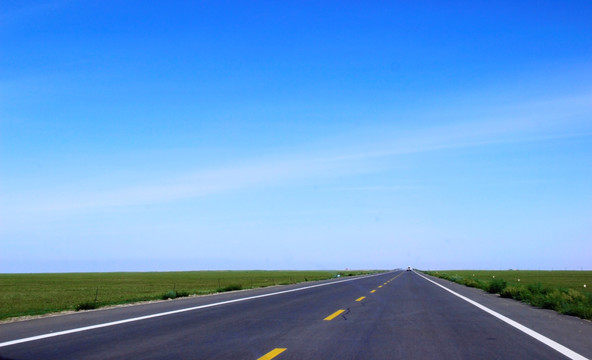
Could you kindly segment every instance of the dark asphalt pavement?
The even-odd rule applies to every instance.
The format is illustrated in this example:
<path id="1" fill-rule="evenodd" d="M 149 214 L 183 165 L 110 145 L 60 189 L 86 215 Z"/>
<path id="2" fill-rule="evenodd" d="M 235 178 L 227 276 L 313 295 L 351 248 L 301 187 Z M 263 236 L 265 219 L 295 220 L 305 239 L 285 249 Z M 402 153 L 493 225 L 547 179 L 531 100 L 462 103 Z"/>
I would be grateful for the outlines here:
<path id="1" fill-rule="evenodd" d="M 80 313 L 4 324 L 0 325 L 0 359 L 22 360 L 29 359 L 258 359 L 264 356 L 280 360 L 287 359 L 567 359 L 564 355 L 530 336 L 448 292 L 413 272 L 397 271 L 374 276 L 351 279 L 329 285 L 208 307 L 10 345 L 5 345 L 8 341 L 88 326 L 294 289 L 301 289 L 312 285 L 307 284 L 261 289 Z M 436 281 L 558 342 L 585 357 L 592 356 L 592 324 L 586 321 L 533 308 L 515 301 L 501 298 L 478 290 L 461 287 L 442 280 Z"/>

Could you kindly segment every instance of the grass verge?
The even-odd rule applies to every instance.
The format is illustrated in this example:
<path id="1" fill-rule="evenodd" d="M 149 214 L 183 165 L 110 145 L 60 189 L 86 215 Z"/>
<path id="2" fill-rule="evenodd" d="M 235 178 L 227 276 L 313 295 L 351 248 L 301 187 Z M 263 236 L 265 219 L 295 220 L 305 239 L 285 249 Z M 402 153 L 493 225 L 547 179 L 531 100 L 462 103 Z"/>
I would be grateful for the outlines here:
<path id="1" fill-rule="evenodd" d="M 0 320 L 14 317 L 39 315 L 69 310 L 87 310 L 105 306 L 152 300 L 171 299 L 185 296 L 209 294 L 224 291 L 262 287 L 281 284 L 292 284 L 307 281 L 323 280 L 339 276 L 349 276 L 373 273 L 377 271 L 351 271 L 347 272 L 327 271 L 189 271 L 184 272 L 74 273 L 32 274 L 0 274 Z"/>
<path id="2" fill-rule="evenodd" d="M 468 286 L 482 289 L 491 293 L 496 293 L 503 297 L 518 300 L 542 308 L 554 310 L 560 313 L 579 317 L 585 319 L 592 320 L 592 292 L 588 285 L 592 283 L 592 271 L 476 271 L 465 270 L 461 271 L 424 271 L 424 273 Z"/>

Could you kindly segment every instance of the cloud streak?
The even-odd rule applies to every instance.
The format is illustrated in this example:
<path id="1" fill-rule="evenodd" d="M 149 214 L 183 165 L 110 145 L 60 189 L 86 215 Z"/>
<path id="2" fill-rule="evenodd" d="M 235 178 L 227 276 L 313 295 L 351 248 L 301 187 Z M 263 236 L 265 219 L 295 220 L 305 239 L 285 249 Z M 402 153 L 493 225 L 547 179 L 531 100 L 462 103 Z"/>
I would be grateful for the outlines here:
<path id="1" fill-rule="evenodd" d="M 339 160 L 386 157 L 391 156 L 495 145 L 535 142 L 586 137 L 592 136 L 592 94 L 583 94 L 578 96 L 559 98 L 513 105 L 475 112 L 448 111 L 439 114 L 441 119 L 456 119 L 440 125 L 396 137 L 396 130 L 375 134 L 376 138 L 366 140 L 367 143 L 374 142 L 372 151 L 357 151 L 339 155 L 332 160 Z M 413 117 L 417 123 L 423 123 L 424 117 L 420 114 Z M 434 115 L 429 115 L 432 121 Z"/>
<path id="2" fill-rule="evenodd" d="M 196 198 L 233 191 L 271 186 L 284 186 L 301 182 L 379 171 L 381 165 L 377 164 L 381 159 L 401 155 L 506 144 L 588 137 L 592 136 L 589 120 L 592 113 L 592 96 L 588 94 L 576 97 L 552 100 L 511 107 L 492 116 L 459 123 L 446 124 L 434 128 L 398 135 L 393 129 L 379 133 L 373 131 L 365 140 L 351 141 L 357 135 L 351 134 L 337 146 L 312 150 L 304 149 L 299 153 L 246 161 L 242 163 L 218 168 L 200 170 L 183 174 L 172 174 L 168 180 L 157 183 L 148 182 L 115 189 L 91 189 L 82 187 L 71 191 L 62 191 L 62 195 L 23 199 L 12 197 L 10 209 L 19 212 L 58 212 L 89 211 L 112 208 L 149 205 Z M 328 188 L 334 191 L 397 191 L 413 189 L 418 187 L 369 185 L 365 186 Z M 455 114 L 442 114 L 448 117 Z"/>

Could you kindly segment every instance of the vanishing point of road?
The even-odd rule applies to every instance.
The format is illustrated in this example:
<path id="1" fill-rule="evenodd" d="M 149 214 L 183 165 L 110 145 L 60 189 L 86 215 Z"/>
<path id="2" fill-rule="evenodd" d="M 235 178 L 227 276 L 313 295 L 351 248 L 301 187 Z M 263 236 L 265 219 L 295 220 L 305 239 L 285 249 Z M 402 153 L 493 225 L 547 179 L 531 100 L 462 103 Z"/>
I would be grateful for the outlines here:
<path id="1" fill-rule="evenodd" d="M 423 275 L 414 271 L 393 271 L 374 275 L 235 292 L 106 309 L 0 324 L 0 360 L 53 359 L 368 359 L 580 359 L 592 358 L 592 322 L 528 306 L 519 302 Z"/>

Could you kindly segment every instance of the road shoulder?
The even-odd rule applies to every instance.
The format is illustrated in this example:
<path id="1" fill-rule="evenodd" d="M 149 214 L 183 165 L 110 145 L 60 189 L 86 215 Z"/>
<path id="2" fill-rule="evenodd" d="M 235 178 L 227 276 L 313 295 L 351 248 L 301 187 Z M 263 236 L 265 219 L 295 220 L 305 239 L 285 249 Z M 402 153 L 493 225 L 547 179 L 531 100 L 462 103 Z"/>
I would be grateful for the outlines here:
<path id="1" fill-rule="evenodd" d="M 491 294 L 479 289 L 467 287 L 450 281 L 438 278 L 421 273 L 421 275 L 488 308 L 517 322 L 543 335 L 588 358 L 592 358 L 592 322 L 590 321 L 567 315 L 563 315 L 551 310 L 536 308 L 530 305 L 511 299 L 503 298 L 496 294 Z"/>

